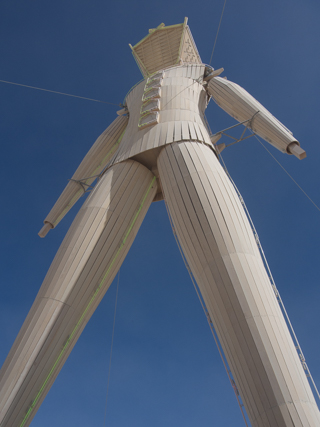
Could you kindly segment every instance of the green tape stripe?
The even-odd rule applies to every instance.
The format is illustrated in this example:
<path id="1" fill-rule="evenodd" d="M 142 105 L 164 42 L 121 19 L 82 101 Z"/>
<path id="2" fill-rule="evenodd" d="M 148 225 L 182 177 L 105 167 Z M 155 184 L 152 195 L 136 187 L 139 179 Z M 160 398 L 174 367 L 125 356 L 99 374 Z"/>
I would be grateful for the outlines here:
<path id="1" fill-rule="evenodd" d="M 126 125 L 120 136 L 117 140 L 117 141 L 112 147 L 110 150 L 102 160 L 95 170 L 93 171 L 92 175 L 97 175 L 100 170 L 101 172 L 101 168 L 105 167 L 106 164 L 109 159 L 114 152 L 118 147 L 118 146 L 122 140 L 123 137 L 126 131 L 128 122 Z"/>
<path id="2" fill-rule="evenodd" d="M 86 314 L 96 298 L 104 283 L 107 277 L 119 254 L 125 244 L 132 229 L 135 223 L 149 193 L 156 179 L 154 176 L 143 199 L 138 210 L 135 215 L 131 224 L 121 244 L 110 265 L 102 279 L 99 285 L 84 311 L 76 325 L 70 335 L 67 341 L 63 347 L 59 355 L 46 378 L 38 393 L 33 401 L 20 425 L 20 427 L 24 426 L 31 413 L 33 409 L 37 403 L 45 387 L 50 379 L 56 368 L 61 358 L 65 352 L 70 342 L 75 334 L 79 328 Z"/>

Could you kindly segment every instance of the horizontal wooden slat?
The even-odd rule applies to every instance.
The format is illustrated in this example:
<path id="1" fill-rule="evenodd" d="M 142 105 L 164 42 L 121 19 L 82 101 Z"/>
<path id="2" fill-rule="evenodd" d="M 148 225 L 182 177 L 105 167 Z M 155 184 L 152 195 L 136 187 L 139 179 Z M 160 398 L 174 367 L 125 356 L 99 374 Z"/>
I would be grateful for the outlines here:
<path id="1" fill-rule="evenodd" d="M 202 85 L 194 79 L 204 74 L 204 65 L 197 64 L 193 65 L 178 66 L 166 69 L 161 88 L 160 100 L 159 123 L 155 123 L 145 128 L 137 127 L 140 119 L 141 101 L 145 88 L 146 81 L 142 82 L 131 91 L 127 98 L 127 103 L 130 117 L 126 132 L 118 150 L 112 161 L 113 164 L 138 155 L 143 152 L 176 141 L 185 140 L 190 138 L 207 144 L 212 145 L 207 129 L 205 127 L 202 117 L 207 104 L 207 95 Z"/>

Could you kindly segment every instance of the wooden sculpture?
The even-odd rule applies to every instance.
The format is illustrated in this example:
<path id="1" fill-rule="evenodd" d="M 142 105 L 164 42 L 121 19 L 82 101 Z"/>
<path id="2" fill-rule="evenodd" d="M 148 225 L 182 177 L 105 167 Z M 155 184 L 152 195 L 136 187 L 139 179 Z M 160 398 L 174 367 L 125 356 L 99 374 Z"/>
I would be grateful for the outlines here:
<path id="1" fill-rule="evenodd" d="M 204 120 L 204 112 L 211 97 L 224 110 L 241 122 L 248 121 L 248 127 L 284 153 L 292 154 L 301 159 L 306 155 L 291 132 L 241 87 L 219 76 L 223 69 L 216 71 L 202 63 L 186 20 L 183 24 L 166 27 L 162 24 L 131 49 L 145 79 L 131 90 L 118 117 L 97 140 L 82 162 L 44 222 L 40 235 L 42 237 L 55 226 L 98 176 L 98 182 L 80 210 L 66 236 L 48 272 L 31 309 L 1 370 L 0 379 L 0 427 L 19 427 L 28 426 L 71 351 L 82 331 L 112 282 L 134 239 L 149 207 L 154 200 L 165 199 L 182 248 L 202 295 L 253 427 L 298 426 L 320 426 L 320 414 L 267 275 L 246 215 L 235 191 L 219 162 Z"/>

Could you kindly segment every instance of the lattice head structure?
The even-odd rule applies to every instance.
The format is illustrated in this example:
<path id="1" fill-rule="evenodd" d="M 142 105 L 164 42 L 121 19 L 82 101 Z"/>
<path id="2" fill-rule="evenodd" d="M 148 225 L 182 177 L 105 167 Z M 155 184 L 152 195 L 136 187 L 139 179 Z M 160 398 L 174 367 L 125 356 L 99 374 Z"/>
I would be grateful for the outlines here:
<path id="1" fill-rule="evenodd" d="M 132 52 L 143 75 L 146 78 L 158 71 L 175 65 L 179 65 L 189 63 L 202 63 L 200 56 L 194 41 L 189 27 L 187 24 L 187 18 L 185 18 L 184 23 L 166 27 L 162 22 L 157 28 L 149 30 L 149 34 L 134 46 L 130 45 Z"/>

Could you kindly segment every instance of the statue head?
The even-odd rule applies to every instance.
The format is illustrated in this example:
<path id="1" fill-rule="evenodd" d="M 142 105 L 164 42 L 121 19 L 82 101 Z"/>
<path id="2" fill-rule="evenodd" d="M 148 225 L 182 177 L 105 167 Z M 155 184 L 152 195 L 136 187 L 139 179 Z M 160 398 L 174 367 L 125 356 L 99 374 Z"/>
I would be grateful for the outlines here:
<path id="1" fill-rule="evenodd" d="M 185 18 L 184 23 L 166 27 L 162 22 L 157 28 L 149 30 L 149 34 L 134 46 L 129 45 L 140 69 L 144 77 L 148 77 L 158 71 L 176 65 L 180 65 L 190 63 L 197 63 L 201 64 L 202 62 L 187 22 L 187 18 Z"/>

